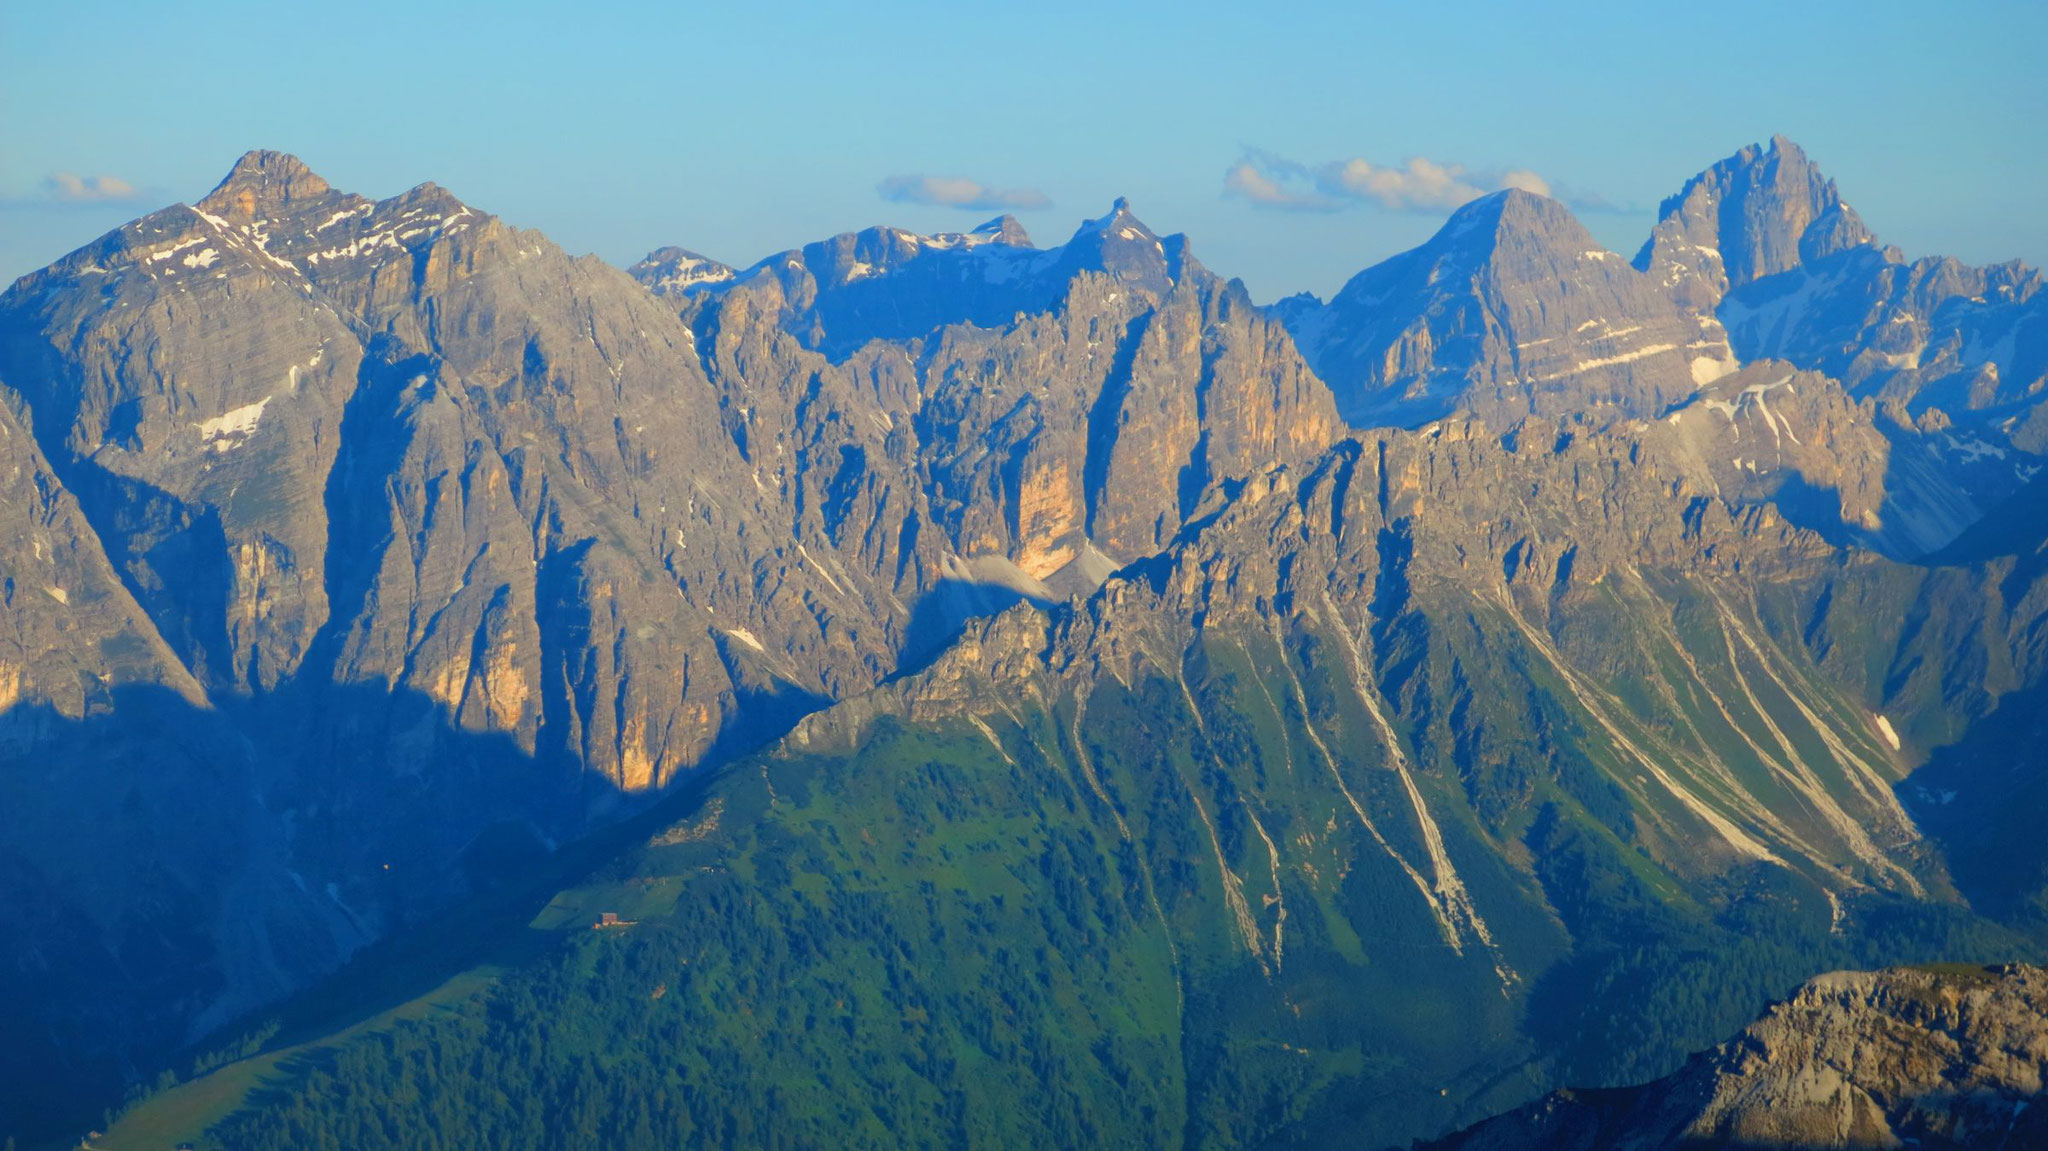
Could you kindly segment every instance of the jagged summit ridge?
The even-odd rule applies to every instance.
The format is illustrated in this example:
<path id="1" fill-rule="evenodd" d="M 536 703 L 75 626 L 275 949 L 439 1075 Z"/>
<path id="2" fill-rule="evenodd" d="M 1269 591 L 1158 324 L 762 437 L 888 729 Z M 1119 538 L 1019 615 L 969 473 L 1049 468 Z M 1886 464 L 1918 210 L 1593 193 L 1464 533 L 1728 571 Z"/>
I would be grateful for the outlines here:
<path id="1" fill-rule="evenodd" d="M 772 255 L 739 272 L 684 262 L 677 248 L 661 248 L 635 264 L 630 273 L 658 295 L 703 295 L 695 306 L 709 306 L 711 299 L 734 293 L 752 296 L 758 306 L 778 312 L 784 331 L 839 361 L 872 341 L 917 338 L 958 322 L 996 329 L 1019 315 L 1055 310 L 1085 276 L 1099 274 L 1150 300 L 1162 299 L 1193 265 L 1184 237 L 1159 238 L 1119 197 L 1106 215 L 1083 222 L 1066 244 L 1039 250 L 1014 216 L 999 216 L 963 233 L 922 234 L 886 225 L 845 233 Z"/>
<path id="2" fill-rule="evenodd" d="M 167 207 L 117 229 L 23 280 L 47 281 L 79 273 L 153 284 L 157 290 L 189 295 L 204 282 L 252 275 L 282 277 L 303 295 L 328 290 L 351 294 L 356 272 L 382 267 L 392 259 L 422 260 L 443 240 L 476 228 L 489 231 L 495 219 L 470 207 L 439 185 L 427 181 L 388 199 L 374 200 L 333 187 L 295 155 L 258 149 L 241 156 L 212 191 L 192 204 Z"/>
<path id="3" fill-rule="evenodd" d="M 1633 264 L 1667 286 L 1684 306 L 1710 309 L 1730 290 L 1833 253 L 1873 242 L 1873 237 L 1835 187 L 1797 144 L 1778 134 L 1766 146 L 1750 145 L 1702 172 L 1660 205 L 1658 222 Z"/>

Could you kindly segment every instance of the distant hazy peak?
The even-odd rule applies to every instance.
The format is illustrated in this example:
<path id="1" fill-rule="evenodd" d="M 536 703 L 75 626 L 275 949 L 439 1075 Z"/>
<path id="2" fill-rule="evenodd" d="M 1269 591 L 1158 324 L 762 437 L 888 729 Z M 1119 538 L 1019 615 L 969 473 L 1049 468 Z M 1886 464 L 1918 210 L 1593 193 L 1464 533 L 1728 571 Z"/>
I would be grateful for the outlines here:
<path id="1" fill-rule="evenodd" d="M 1542 249 L 1573 256 L 1602 249 L 1571 211 L 1555 199 L 1511 187 L 1480 197 L 1459 208 L 1423 248 L 1441 250 L 1460 249 L 1483 259 L 1493 259 L 1510 247 Z"/>
<path id="2" fill-rule="evenodd" d="M 1333 307 L 1372 307 L 1385 298 L 1389 277 L 1407 278 L 1414 269 L 1433 285 L 1448 273 L 1467 274 L 1505 262 L 1523 264 L 1538 257 L 1567 268 L 1583 260 L 1620 260 L 1603 249 L 1566 206 L 1553 199 L 1518 189 L 1506 189 L 1475 199 L 1456 210 L 1439 230 L 1420 246 L 1355 275 L 1331 301 Z"/>
<path id="3" fill-rule="evenodd" d="M 1001 243 L 1022 248 L 1034 247 L 1032 240 L 1020 222 L 1013 215 L 1005 214 L 975 227 L 969 234 L 978 237 L 985 237 L 987 242 Z"/>
<path id="4" fill-rule="evenodd" d="M 1448 223 L 1465 230 L 1482 223 L 1491 223 L 1498 228 L 1528 227 L 1533 225 L 1552 226 L 1563 224 L 1583 230 L 1576 218 L 1565 205 L 1549 197 L 1523 189 L 1510 187 L 1483 195 L 1458 208 L 1452 215 Z"/>
<path id="5" fill-rule="evenodd" d="M 629 268 L 627 272 L 658 295 L 680 292 L 696 285 L 728 282 L 733 279 L 737 272 L 728 265 L 682 247 L 666 246 L 653 251 Z"/>
<path id="6" fill-rule="evenodd" d="M 1508 422 L 1532 413 L 1651 414 L 1729 369 L 1729 356 L 1717 333 L 1702 330 L 1621 257 L 1600 245 L 1563 203 L 1525 190 L 1507 188 L 1461 206 L 1427 242 L 1356 274 L 1324 308 L 1305 297 L 1275 309 L 1317 371 L 1334 389 L 1341 413 L 1355 426 L 1418 425 L 1461 409 Z"/>
<path id="7" fill-rule="evenodd" d="M 1157 297 L 1166 294 L 1178 279 L 1187 255 L 1185 239 L 1177 236 L 1170 245 L 1132 213 L 1128 199 L 1118 196 L 1108 214 L 1084 221 L 1066 244 L 1063 264 L 1069 272 L 1076 270 L 1094 270 L 1114 275 L 1126 284 Z"/>
<path id="8" fill-rule="evenodd" d="M 1073 236 L 1077 240 L 1093 236 L 1135 239 L 1157 240 L 1157 235 L 1135 216 L 1130 207 L 1128 199 L 1120 196 L 1115 199 L 1110 212 L 1101 217 L 1084 220 Z"/>

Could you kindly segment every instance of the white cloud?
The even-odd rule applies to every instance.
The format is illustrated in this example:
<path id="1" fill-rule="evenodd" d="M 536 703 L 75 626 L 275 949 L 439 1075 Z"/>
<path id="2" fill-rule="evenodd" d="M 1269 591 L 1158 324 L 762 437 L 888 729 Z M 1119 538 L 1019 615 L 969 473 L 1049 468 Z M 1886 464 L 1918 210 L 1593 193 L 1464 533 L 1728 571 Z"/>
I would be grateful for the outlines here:
<path id="1" fill-rule="evenodd" d="M 139 195 L 139 190 L 126 181 L 112 176 L 82 176 L 69 172 L 57 172 L 43 178 L 44 193 L 51 199 L 69 203 L 114 202 L 132 200 Z"/>
<path id="2" fill-rule="evenodd" d="M 1484 189 L 1462 180 L 1463 170 L 1458 164 L 1443 165 L 1422 157 L 1414 157 L 1398 168 L 1376 166 L 1361 158 L 1353 158 L 1326 166 L 1320 182 L 1344 195 L 1361 200 L 1370 200 L 1391 211 L 1432 211 L 1453 209 L 1486 193 Z"/>
<path id="3" fill-rule="evenodd" d="M 1314 211 L 1334 211 L 1343 205 L 1317 191 L 1293 171 L 1268 171 L 1283 166 L 1274 158 L 1267 157 L 1264 166 L 1248 157 L 1229 168 L 1225 176 L 1225 193 L 1258 205 L 1291 210 Z"/>
<path id="4" fill-rule="evenodd" d="M 883 180 L 877 187 L 878 194 L 887 201 L 981 211 L 994 210 L 1002 211 L 1039 209 L 1050 206 L 1050 199 L 1040 190 L 1026 188 L 1008 189 L 992 187 L 970 179 L 917 175 L 896 175 Z"/>
<path id="5" fill-rule="evenodd" d="M 1380 166 L 1358 156 L 1311 166 L 1258 150 L 1249 150 L 1224 173 L 1224 194 L 1261 206 L 1292 211 L 1331 211 L 1359 205 L 1375 205 L 1388 211 L 1431 213 L 1451 211 L 1475 199 L 1504 188 L 1515 188 L 1541 195 L 1553 196 L 1553 186 L 1539 174 L 1525 169 L 1469 169 L 1463 165 L 1414 156 L 1397 166 Z M 1606 207 L 1596 196 L 1569 200 L 1575 207 Z"/>

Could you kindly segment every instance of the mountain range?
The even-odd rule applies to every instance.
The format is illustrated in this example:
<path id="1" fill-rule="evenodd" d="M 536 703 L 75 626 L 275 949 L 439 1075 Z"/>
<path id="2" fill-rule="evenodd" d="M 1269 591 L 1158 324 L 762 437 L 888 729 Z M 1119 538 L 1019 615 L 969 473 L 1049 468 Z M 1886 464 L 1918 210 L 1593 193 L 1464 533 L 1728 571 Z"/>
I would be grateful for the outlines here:
<path id="1" fill-rule="evenodd" d="M 227 1146 L 424 1146 L 726 1143 L 1371 1146 L 1436 1135 L 1569 1083 L 1601 1087 L 1662 1076 L 1822 969 L 2037 956 L 2048 937 L 2038 740 L 2048 610 L 2037 474 L 2048 455 L 2048 329 L 2036 270 L 1909 260 L 1878 243 L 1798 147 L 1776 138 L 1688 180 L 1633 261 L 1602 249 L 1558 202 L 1513 189 L 1469 202 L 1425 245 L 1362 272 L 1333 297 L 1262 306 L 1118 203 L 1047 250 L 1007 216 L 958 235 L 869 228 L 732 268 L 672 246 L 623 271 L 514 227 L 429 184 L 380 202 L 337 191 L 290 155 L 250 152 L 207 197 L 135 220 L 0 295 L 0 496 L 22 512 L 0 543 L 5 830 L 0 832 L 3 1069 L 20 1090 L 0 1128 L 40 1138 L 162 1071 L 281 1074 L 188 1132 Z M 446 985 L 350 996 L 423 952 Z"/>

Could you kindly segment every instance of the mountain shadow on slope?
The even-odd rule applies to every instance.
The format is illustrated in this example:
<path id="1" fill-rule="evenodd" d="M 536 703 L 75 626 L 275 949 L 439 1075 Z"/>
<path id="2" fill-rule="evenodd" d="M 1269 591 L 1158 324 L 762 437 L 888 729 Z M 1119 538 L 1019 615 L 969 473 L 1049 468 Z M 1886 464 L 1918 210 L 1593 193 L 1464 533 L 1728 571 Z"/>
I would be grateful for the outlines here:
<path id="1" fill-rule="evenodd" d="M 0 807 L 12 813 L 0 833 L 0 964 L 13 974 L 0 1005 L 0 1071 L 12 1086 L 0 1099 L 0 1134 L 33 1143 L 89 1124 L 127 1085 L 153 1077 L 175 1054 L 326 974 L 373 940 L 545 875 L 559 845 L 589 836 L 588 813 L 627 801 L 599 772 L 564 772 L 526 752 L 505 734 L 468 732 L 449 723 L 442 703 L 414 693 L 387 694 L 373 686 L 321 693 L 313 707 L 294 690 L 202 708 L 164 687 L 125 685 L 102 690 L 83 717 L 67 717 L 42 703 L 21 703 L 0 714 Z M 446 749 L 428 774 L 396 770 L 373 750 L 393 728 Z M 336 773 L 350 777 L 346 793 L 322 786 Z"/>

